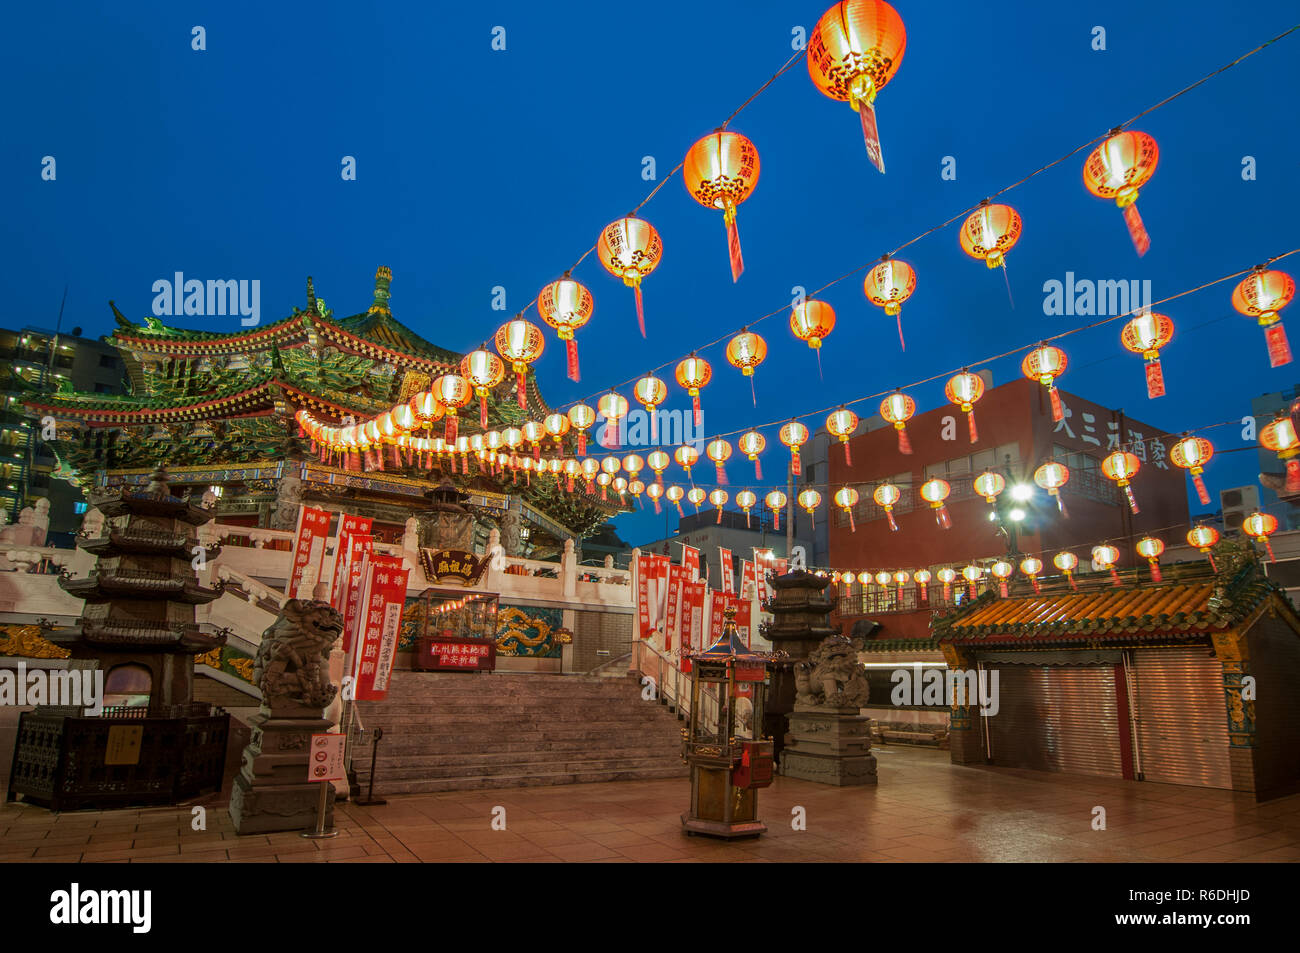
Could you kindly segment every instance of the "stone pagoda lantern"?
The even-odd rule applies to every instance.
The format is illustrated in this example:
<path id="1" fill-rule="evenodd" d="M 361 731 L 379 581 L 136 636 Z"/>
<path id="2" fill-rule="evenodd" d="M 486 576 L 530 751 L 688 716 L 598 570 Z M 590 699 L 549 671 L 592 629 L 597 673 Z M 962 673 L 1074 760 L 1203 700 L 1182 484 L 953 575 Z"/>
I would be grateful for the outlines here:
<path id="1" fill-rule="evenodd" d="M 762 737 L 767 656 L 747 650 L 735 624 L 736 607 L 727 607 L 721 638 L 708 648 L 690 655 L 691 701 L 689 726 L 683 729 L 683 755 L 690 767 L 691 797 L 689 812 L 681 816 L 684 832 L 727 838 L 758 836 L 768 830 L 757 816 L 757 789 L 771 785 L 773 774 L 773 742 Z"/>
<path id="2" fill-rule="evenodd" d="M 799 660 L 807 658 L 828 637 L 840 631 L 828 621 L 835 603 L 826 593 L 830 579 L 805 571 L 795 571 L 770 578 L 768 585 L 774 596 L 761 607 L 773 615 L 774 619 L 762 625 L 761 634 L 771 642 L 775 657 L 771 663 L 772 681 L 767 700 L 764 729 L 775 741 L 775 753 L 779 761 L 788 728 L 788 717 L 793 712 L 797 692 L 794 667 Z"/>

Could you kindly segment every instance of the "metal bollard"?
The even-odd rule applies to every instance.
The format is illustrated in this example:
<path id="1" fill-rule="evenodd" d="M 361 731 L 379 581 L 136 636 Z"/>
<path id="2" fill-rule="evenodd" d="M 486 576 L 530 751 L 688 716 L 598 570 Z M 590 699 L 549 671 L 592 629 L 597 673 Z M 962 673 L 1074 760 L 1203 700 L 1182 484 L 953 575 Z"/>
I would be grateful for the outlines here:
<path id="1" fill-rule="evenodd" d="M 377 806 L 387 804 L 386 799 L 376 799 L 373 794 L 378 743 L 383 738 L 383 728 L 375 728 L 372 746 L 372 758 L 366 798 L 355 801 L 358 806 Z"/>

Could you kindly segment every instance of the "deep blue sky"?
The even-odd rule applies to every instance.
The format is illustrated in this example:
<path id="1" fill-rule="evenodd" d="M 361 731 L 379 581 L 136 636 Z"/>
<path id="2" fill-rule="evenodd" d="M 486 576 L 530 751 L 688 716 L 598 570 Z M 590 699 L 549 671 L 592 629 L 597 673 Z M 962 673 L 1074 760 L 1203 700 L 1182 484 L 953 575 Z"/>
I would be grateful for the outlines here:
<path id="1" fill-rule="evenodd" d="M 265 322 L 303 305 L 306 275 L 339 316 L 366 309 L 377 264 L 394 268 L 393 313 L 428 339 L 462 352 L 474 347 L 510 315 L 490 310 L 492 286 L 504 285 L 513 314 L 593 243 L 601 227 L 645 196 L 641 157 L 655 155 L 662 176 L 788 58 L 793 26 L 811 28 L 827 4 L 748 3 L 700 17 L 698 3 L 294 4 L 26 4 L 7 10 L 0 69 L 4 79 L 0 288 L 8 326 L 53 325 L 65 283 L 71 286 L 65 323 L 95 336 L 112 330 L 109 297 L 133 320 L 150 313 L 152 283 L 179 270 L 194 278 L 260 278 Z M 1263 0 L 1232 16 L 1220 2 L 977 3 L 897 1 L 909 38 L 902 69 L 877 102 L 888 176 L 869 167 L 854 113 L 816 92 L 801 61 L 732 122 L 761 152 L 761 181 L 739 214 L 747 272 L 732 286 L 721 222 L 670 181 L 643 212 L 665 239 L 664 263 L 645 283 L 648 342 L 637 336 L 631 293 L 590 258 L 576 274 L 596 295 L 596 317 L 580 334 L 584 382 L 571 385 L 554 335 L 537 370 L 545 396 L 558 405 L 623 382 L 782 305 L 796 283 L 813 289 L 938 223 L 1284 30 L 1296 19 L 1294 2 Z M 1004 197 L 1024 215 L 1025 233 L 1008 260 L 1018 307 L 1010 310 L 1000 275 L 963 255 L 951 228 L 906 250 L 920 283 L 903 313 L 910 347 L 900 355 L 893 323 L 863 299 L 860 276 L 825 292 L 840 320 L 822 353 L 825 380 L 782 316 L 760 325 L 771 351 L 757 378 L 759 409 L 750 406 L 749 386 L 714 349 L 715 381 L 705 391 L 706 424 L 713 432 L 769 422 L 940 373 L 1090 319 L 1043 316 L 1041 285 L 1050 278 L 1150 279 L 1157 299 L 1300 245 L 1294 97 L 1300 75 L 1300 34 L 1295 34 L 1135 124 L 1159 140 L 1160 166 L 1139 200 L 1153 249 L 1138 260 L 1115 207 L 1083 189 L 1080 154 Z M 1119 323 L 1064 341 L 1072 365 L 1061 386 L 1173 431 L 1247 415 L 1250 397 L 1296 384 L 1300 365 L 1270 370 L 1260 330 L 1229 307 L 1230 283 L 1168 306 L 1179 330 L 1163 361 L 1169 396 L 1149 403 L 1139 360 L 1118 345 Z M 1220 456 L 1205 474 L 1211 492 L 1255 479 L 1253 452 Z M 662 536 L 663 521 L 640 513 L 619 523 L 632 543 Z M 944 400 L 938 383 L 913 391 L 924 410 Z M 1235 429 L 1210 433 L 1220 451 L 1243 446 Z M 357 181 L 340 179 L 342 156 L 357 157 Z M 207 51 L 191 51 L 191 27 L 206 27 Z M 1013 360 L 993 366 L 998 383 L 1020 373 Z M 41 181 L 44 155 L 57 158 L 57 181 Z M 1093 26 L 1107 28 L 1107 51 L 1091 50 Z M 940 179 L 943 156 L 956 157 L 957 181 Z M 1242 156 L 1255 156 L 1258 179 L 1242 181 Z M 506 27 L 507 51 L 490 49 L 496 25 Z M 1286 318 L 1300 356 L 1300 310 Z M 674 384 L 670 407 L 687 403 Z M 1300 274 L 1300 255 L 1281 267 Z"/>

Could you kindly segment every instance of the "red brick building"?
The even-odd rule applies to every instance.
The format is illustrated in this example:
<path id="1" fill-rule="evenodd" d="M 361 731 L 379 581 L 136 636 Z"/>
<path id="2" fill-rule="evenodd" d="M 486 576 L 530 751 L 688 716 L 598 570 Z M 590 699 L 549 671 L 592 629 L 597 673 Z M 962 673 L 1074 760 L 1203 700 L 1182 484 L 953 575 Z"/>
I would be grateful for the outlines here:
<path id="1" fill-rule="evenodd" d="M 829 497 L 842 485 L 855 486 L 861 498 L 854 512 L 854 531 L 845 512 L 833 508 L 829 533 L 830 565 L 836 569 L 868 572 L 927 569 L 936 575 L 925 601 L 910 580 L 903 588 L 839 584 L 839 619 L 847 627 L 862 617 L 881 624 L 876 640 L 930 639 L 930 611 L 944 606 L 937 570 L 976 562 L 985 567 L 1008 552 L 1008 540 L 989 517 L 994 508 L 973 490 L 974 479 L 987 468 L 996 468 L 1006 479 L 1002 521 L 1007 524 L 1011 489 L 1017 482 L 1033 486 L 1033 496 L 1021 506 L 1025 518 L 1018 523 L 1018 550 L 1042 559 L 1045 575 L 1054 574 L 1053 554 L 1070 548 L 1079 559 L 1079 572 L 1091 569 L 1091 548 L 1105 539 L 1121 550 L 1120 567 L 1138 565 L 1135 541 L 1150 532 L 1171 546 L 1184 541 L 1189 515 L 1186 474 L 1166 459 L 1174 438 L 1160 428 L 1062 390 L 1065 418 L 1054 423 L 1047 391 L 1038 382 L 1023 378 L 987 390 L 975 406 L 979 442 L 971 445 L 964 416 L 954 404 L 917 414 L 906 426 L 913 454 L 900 454 L 895 430 L 876 418 L 876 427 L 851 439 L 852 468 L 833 449 L 829 456 Z M 1141 512 L 1131 515 L 1122 492 L 1100 472 L 1104 456 L 1121 447 L 1136 453 L 1143 463 L 1132 485 Z M 1061 492 L 1067 514 L 1033 480 L 1034 469 L 1051 459 L 1068 465 L 1071 479 Z M 919 495 L 919 487 L 932 476 L 947 480 L 953 489 L 947 503 L 952 528 L 939 527 L 933 510 Z M 871 497 L 876 486 L 887 480 L 899 486 L 903 496 L 893 508 L 899 531 L 891 531 L 884 513 Z"/>

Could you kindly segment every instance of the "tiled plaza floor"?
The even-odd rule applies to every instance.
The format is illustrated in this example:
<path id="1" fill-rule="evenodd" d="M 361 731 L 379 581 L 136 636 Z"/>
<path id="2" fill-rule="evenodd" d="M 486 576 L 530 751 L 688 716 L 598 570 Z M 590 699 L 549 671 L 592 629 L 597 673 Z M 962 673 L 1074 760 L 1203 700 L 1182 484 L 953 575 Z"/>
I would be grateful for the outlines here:
<path id="1" fill-rule="evenodd" d="M 760 793 L 760 814 L 770 831 L 760 839 L 726 842 L 682 835 L 679 820 L 689 793 L 685 779 L 397 796 L 381 807 L 339 806 L 337 839 L 312 842 L 292 833 L 239 837 L 223 807 L 209 807 L 207 831 L 192 831 L 190 807 L 54 814 L 39 808 L 11 803 L 0 808 L 0 861 L 7 862 L 517 862 L 1154 861 L 1300 861 L 1300 795 L 1258 804 L 1248 796 L 1198 788 L 1075 777 L 1009 769 L 952 766 L 945 751 L 891 747 L 876 750 L 881 784 L 870 788 L 838 788 L 782 778 Z M 495 807 L 506 808 L 506 830 L 490 828 Z M 1095 807 L 1106 809 L 1106 830 L 1092 829 Z M 806 831 L 791 827 L 796 807 L 805 811 Z"/>

